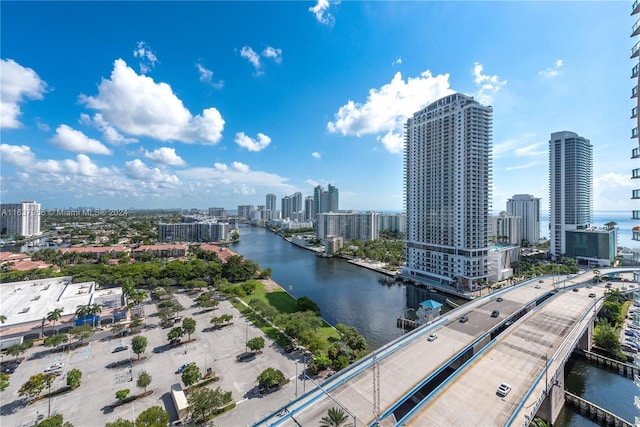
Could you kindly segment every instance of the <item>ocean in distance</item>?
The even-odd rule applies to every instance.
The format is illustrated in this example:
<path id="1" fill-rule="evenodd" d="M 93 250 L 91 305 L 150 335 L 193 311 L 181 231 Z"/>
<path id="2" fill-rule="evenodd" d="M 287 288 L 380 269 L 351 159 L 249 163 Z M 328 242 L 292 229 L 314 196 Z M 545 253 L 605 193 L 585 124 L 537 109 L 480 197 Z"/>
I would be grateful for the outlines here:
<path id="1" fill-rule="evenodd" d="M 632 228 L 637 225 L 640 225 L 640 220 L 632 220 L 630 211 L 594 211 L 592 217 L 592 225 L 599 227 L 604 226 L 604 224 L 612 221 L 617 223 L 618 233 L 618 241 L 617 246 L 621 247 L 632 248 L 640 247 L 640 242 L 632 241 Z M 549 213 L 540 213 L 540 236 L 550 239 L 549 224 Z"/>

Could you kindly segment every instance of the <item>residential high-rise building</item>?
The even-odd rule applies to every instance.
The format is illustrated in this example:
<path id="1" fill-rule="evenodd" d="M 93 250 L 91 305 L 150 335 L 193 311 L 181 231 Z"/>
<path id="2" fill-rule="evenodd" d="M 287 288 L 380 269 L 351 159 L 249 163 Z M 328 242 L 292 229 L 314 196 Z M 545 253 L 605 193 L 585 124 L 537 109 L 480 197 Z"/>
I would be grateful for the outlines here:
<path id="1" fill-rule="evenodd" d="M 304 212 L 303 197 L 301 192 L 297 192 L 292 195 L 291 194 L 292 206 L 292 213 Z"/>
<path id="2" fill-rule="evenodd" d="M 284 219 L 291 218 L 292 216 L 293 209 L 292 208 L 292 200 L 291 196 L 284 196 L 281 200 L 281 208 L 282 218 Z"/>
<path id="3" fill-rule="evenodd" d="M 311 196 L 307 196 L 305 199 L 305 221 L 314 221 L 315 219 L 314 206 L 314 198 Z"/>
<path id="4" fill-rule="evenodd" d="M 40 221 L 42 213 L 40 204 L 33 201 L 24 201 L 20 203 L 6 203 L 0 204 L 0 234 L 5 235 L 30 237 L 40 235 Z"/>
<path id="5" fill-rule="evenodd" d="M 213 207 L 208 209 L 208 215 L 211 217 L 222 218 L 226 218 L 227 214 L 226 213 L 226 209 L 222 208 Z"/>
<path id="6" fill-rule="evenodd" d="M 517 194 L 507 200 L 506 208 L 506 212 L 512 216 L 522 217 L 522 238 L 523 242 L 518 242 L 518 244 L 529 245 L 533 245 L 537 244 L 540 238 L 540 199 L 528 194 Z"/>
<path id="7" fill-rule="evenodd" d="M 327 212 L 339 212 L 339 192 L 337 188 L 329 183 L 327 194 Z"/>
<path id="8" fill-rule="evenodd" d="M 522 218 L 518 216 L 514 216 L 503 210 L 498 216 L 490 216 L 489 227 L 489 236 L 499 245 L 521 245 L 522 240 Z"/>
<path id="9" fill-rule="evenodd" d="M 472 97 L 456 93 L 433 102 L 409 118 L 405 126 L 405 174 L 404 178 L 407 227 L 405 246 L 406 262 L 402 275 L 413 280 L 452 285 L 465 290 L 473 290 L 488 277 L 489 248 L 488 229 L 491 172 L 492 108 L 476 102 Z"/>
<path id="10" fill-rule="evenodd" d="M 324 201 L 322 196 L 323 192 L 323 188 L 320 184 L 314 188 L 314 218 L 315 220 L 318 213 L 326 212 L 326 198 Z"/>
<path id="11" fill-rule="evenodd" d="M 631 78 L 635 82 L 632 88 L 631 97 L 632 101 L 631 118 L 633 122 L 631 133 L 631 138 L 633 142 L 633 146 L 631 156 L 632 159 L 640 159 L 640 137 L 639 133 L 640 123 L 640 115 L 637 113 L 640 106 L 640 97 L 638 93 L 640 85 L 640 41 L 635 41 L 634 45 L 631 50 L 632 68 Z M 636 36 L 640 35 L 640 19 L 638 18 L 632 27 L 631 36 L 635 38 Z M 634 226 L 632 230 L 632 239 L 635 241 L 640 241 L 640 226 Z M 640 11 L 640 1 L 633 1 L 631 15 L 637 15 Z M 640 189 L 632 189 L 632 199 L 636 200 L 640 200 Z M 640 168 L 635 168 L 632 172 L 632 179 L 640 179 Z M 632 218 L 635 220 L 640 220 L 640 209 L 632 210 Z M 640 261 L 640 250 L 635 250 L 633 254 L 634 261 Z"/>
<path id="12" fill-rule="evenodd" d="M 316 225 L 316 236 L 319 240 L 323 240 L 330 236 L 341 236 L 345 241 L 356 240 L 360 240 L 364 241 L 377 239 L 379 236 L 375 212 L 358 213 L 354 211 L 352 212 L 328 212 L 318 214 Z"/>
<path id="13" fill-rule="evenodd" d="M 270 193 L 266 195 L 266 202 L 265 206 L 267 211 L 273 211 L 277 210 L 276 203 L 277 205 L 277 198 L 276 194 L 272 193 Z"/>
<path id="14" fill-rule="evenodd" d="M 314 188 L 314 206 L 315 214 L 321 213 L 332 212 L 339 212 L 339 192 L 337 188 L 329 183 L 327 191 L 321 186 L 319 185 Z"/>
<path id="15" fill-rule="evenodd" d="M 593 163 L 592 146 L 589 140 L 569 131 L 553 132 L 549 142 L 550 204 L 549 218 L 550 228 L 550 249 L 551 257 L 555 260 L 559 259 L 567 253 L 566 238 L 566 231 L 585 229 L 589 227 L 591 222 L 593 191 L 592 187 L 593 177 Z"/>
<path id="16" fill-rule="evenodd" d="M 252 218 L 252 214 L 254 210 L 254 206 L 252 205 L 238 205 L 238 218 L 248 220 Z"/>

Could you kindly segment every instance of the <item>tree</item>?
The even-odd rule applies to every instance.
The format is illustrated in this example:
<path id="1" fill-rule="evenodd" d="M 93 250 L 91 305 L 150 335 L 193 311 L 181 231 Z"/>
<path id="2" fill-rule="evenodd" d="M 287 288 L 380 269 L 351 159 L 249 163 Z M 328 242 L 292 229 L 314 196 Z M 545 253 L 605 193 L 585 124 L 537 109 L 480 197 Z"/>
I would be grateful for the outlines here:
<path id="1" fill-rule="evenodd" d="M 37 427 L 74 427 L 70 422 L 64 422 L 62 414 L 56 414 L 42 420 L 34 426 Z"/>
<path id="2" fill-rule="evenodd" d="M 621 347 L 618 338 L 618 332 L 605 318 L 597 323 L 594 329 L 594 344 L 608 351 L 613 354 L 617 354 L 621 352 Z"/>
<path id="3" fill-rule="evenodd" d="M 136 384 L 138 388 L 144 389 L 144 390 L 146 394 L 147 388 L 150 384 L 152 380 L 152 379 L 151 375 L 147 372 L 143 371 L 139 373 L 138 378 Z"/>
<path id="4" fill-rule="evenodd" d="M 192 362 L 183 370 L 181 378 L 183 383 L 188 387 L 194 384 L 199 381 L 201 377 L 201 373 L 199 368 L 196 364 Z"/>
<path id="5" fill-rule="evenodd" d="M 132 351 L 137 355 L 138 355 L 138 359 L 140 359 L 140 355 L 145 351 L 148 343 L 148 339 L 146 337 L 138 335 L 132 338 L 131 343 L 132 347 Z"/>
<path id="6" fill-rule="evenodd" d="M 120 418 L 116 420 L 105 424 L 105 427 L 135 427 L 135 426 L 134 422 Z"/>
<path id="7" fill-rule="evenodd" d="M 80 346 L 84 340 L 92 336 L 95 332 L 92 326 L 88 324 L 85 324 L 72 328 L 69 332 L 76 340 L 80 341 Z"/>
<path id="8" fill-rule="evenodd" d="M 195 332 L 196 326 L 196 321 L 192 318 L 187 317 L 183 319 L 182 326 L 183 331 L 188 334 L 188 339 L 190 342 L 190 335 Z"/>
<path id="9" fill-rule="evenodd" d="M 128 389 L 123 389 L 121 390 L 116 391 L 115 395 L 117 400 L 121 401 L 125 400 L 131 391 Z"/>
<path id="10" fill-rule="evenodd" d="M 261 388 L 269 388 L 278 384 L 282 383 L 285 379 L 284 374 L 279 370 L 270 367 L 265 370 L 257 377 L 257 381 Z"/>
<path id="11" fill-rule="evenodd" d="M 88 314 L 92 316 L 92 326 L 95 327 L 95 317 L 100 315 L 99 314 L 101 313 L 102 309 L 102 305 L 95 303 L 88 306 Z"/>
<path id="12" fill-rule="evenodd" d="M 58 334 L 45 338 L 43 341 L 43 345 L 46 347 L 51 347 L 56 348 L 61 344 L 67 341 L 68 339 L 66 334 Z"/>
<path id="13" fill-rule="evenodd" d="M 126 327 L 125 325 L 121 323 L 117 323 L 112 326 L 112 333 L 114 336 L 116 335 L 125 329 Z"/>
<path id="14" fill-rule="evenodd" d="M 73 389 L 79 387 L 81 383 L 82 373 L 79 369 L 75 369 L 70 370 L 67 375 L 67 382 L 66 380 L 67 385 Z"/>
<path id="15" fill-rule="evenodd" d="M 314 301 L 309 298 L 305 296 L 301 297 L 296 300 L 297 311 L 303 312 L 306 311 L 311 311 L 320 315 L 320 310 L 318 306 Z"/>
<path id="16" fill-rule="evenodd" d="M 83 319 L 83 324 L 85 319 L 89 314 L 90 310 L 90 306 L 88 305 L 80 305 L 76 307 L 75 315 L 77 319 Z"/>
<path id="17" fill-rule="evenodd" d="M 153 406 L 140 413 L 135 422 L 135 427 L 161 427 L 167 426 L 170 420 L 169 415 L 166 410 L 159 406 Z"/>
<path id="18" fill-rule="evenodd" d="M 0 372 L 0 392 L 4 391 L 9 386 L 10 382 L 10 375 L 6 373 L 2 372 Z"/>
<path id="19" fill-rule="evenodd" d="M 140 328 L 144 323 L 143 319 L 142 319 L 138 317 L 134 317 L 129 324 L 129 326 L 132 331 Z"/>
<path id="20" fill-rule="evenodd" d="M 344 411 L 344 410 L 340 408 L 332 407 L 327 411 L 327 415 L 321 418 L 320 423 L 320 427 L 353 427 L 353 424 L 347 423 L 348 417 Z"/>
<path id="21" fill-rule="evenodd" d="M 5 351 L 7 355 L 14 356 L 18 359 L 18 357 L 26 351 L 27 347 L 25 344 L 14 344 L 8 347 L 7 347 Z"/>
<path id="22" fill-rule="evenodd" d="M 34 398 L 40 395 L 40 394 L 45 388 L 49 387 L 55 378 L 55 375 L 51 374 L 37 373 L 39 374 L 32 375 L 20 388 L 18 392 L 19 396 L 26 396 L 29 398 Z"/>
<path id="23" fill-rule="evenodd" d="M 253 351 L 255 352 L 261 350 L 265 345 L 265 341 L 263 337 L 255 337 L 247 341 L 247 347 Z"/>
<path id="24" fill-rule="evenodd" d="M 171 329 L 167 335 L 167 339 L 171 341 L 172 340 L 181 338 L 184 334 L 184 332 L 183 328 L 178 326 Z"/>
<path id="25" fill-rule="evenodd" d="M 46 317 L 47 321 L 53 322 L 52 329 L 52 333 L 55 334 L 55 325 L 57 320 L 59 320 L 62 315 L 63 311 L 63 309 L 59 308 L 57 308 L 47 313 Z"/>
<path id="26" fill-rule="evenodd" d="M 5 315 L 0 315 L 0 323 L 4 324 L 6 322 L 7 318 Z"/>
<path id="27" fill-rule="evenodd" d="M 196 422 L 203 423 L 214 413 L 232 400 L 232 393 L 229 391 L 222 391 L 219 387 L 215 390 L 212 390 L 206 387 L 202 387 L 190 392 L 187 397 L 190 413 Z"/>
<path id="28" fill-rule="evenodd" d="M 594 282 L 600 282 L 601 280 L 601 271 L 597 269 L 592 270 L 594 277 Z"/>

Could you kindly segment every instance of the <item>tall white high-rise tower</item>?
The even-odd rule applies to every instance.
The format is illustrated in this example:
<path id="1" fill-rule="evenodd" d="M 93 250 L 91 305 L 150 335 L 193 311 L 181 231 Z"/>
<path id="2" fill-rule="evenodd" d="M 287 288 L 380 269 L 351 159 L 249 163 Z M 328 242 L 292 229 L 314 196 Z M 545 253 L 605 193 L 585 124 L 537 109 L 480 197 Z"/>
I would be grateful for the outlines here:
<path id="1" fill-rule="evenodd" d="M 533 245 L 537 244 L 540 238 L 540 199 L 528 194 L 517 194 L 507 200 L 506 209 L 507 213 L 513 216 L 517 216 L 522 218 L 522 239 L 526 244 Z M 516 243 L 521 244 L 521 242 Z"/>
<path id="2" fill-rule="evenodd" d="M 406 265 L 402 272 L 407 278 L 453 285 L 463 290 L 473 290 L 478 282 L 488 278 L 488 257 L 489 251 L 488 224 L 491 172 L 492 108 L 478 103 L 472 97 L 456 93 L 437 100 L 414 114 L 407 122 L 405 128 L 405 198 L 407 221 L 407 236 L 405 244 Z"/>

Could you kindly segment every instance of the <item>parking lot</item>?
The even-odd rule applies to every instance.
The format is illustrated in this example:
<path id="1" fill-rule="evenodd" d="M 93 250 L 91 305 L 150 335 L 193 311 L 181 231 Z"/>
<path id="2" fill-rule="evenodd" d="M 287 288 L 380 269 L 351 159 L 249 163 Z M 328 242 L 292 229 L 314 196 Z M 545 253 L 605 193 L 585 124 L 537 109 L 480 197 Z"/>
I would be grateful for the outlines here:
<path id="1" fill-rule="evenodd" d="M 182 364 L 195 362 L 203 374 L 211 368 L 221 380 L 209 384 L 210 388 L 231 391 L 237 408 L 213 421 L 219 427 L 248 425 L 294 398 L 310 385 L 294 378 L 303 371 L 302 355 L 296 353 L 286 354 L 257 328 L 248 322 L 228 301 L 223 299 L 216 310 L 205 312 L 195 306 L 191 296 L 179 292 L 175 296 L 185 309 L 180 316 L 194 318 L 197 322 L 196 331 L 191 337 L 195 341 L 176 347 L 168 347 L 167 330 L 157 327 L 142 330 L 141 334 L 149 338 L 145 353 L 141 355 L 146 360 L 109 369 L 107 365 L 130 358 L 136 358 L 131 349 L 131 336 L 111 339 L 111 330 L 99 331 L 89 340 L 89 344 L 71 351 L 54 352 L 38 344 L 24 354 L 25 359 L 11 376 L 10 386 L 1 394 L 0 411 L 3 426 L 32 426 L 39 416 L 57 413 L 76 426 L 101 426 L 120 417 L 133 420 L 146 408 L 157 405 L 164 407 L 175 421 L 176 416 L 170 394 L 171 385 L 182 382 L 176 371 Z M 77 389 L 50 399 L 42 399 L 26 405 L 18 395 L 18 388 L 31 377 L 55 363 L 62 363 L 62 374 L 53 381 L 51 391 L 66 385 L 66 373 L 75 368 L 82 371 L 82 385 Z M 277 392 L 264 396 L 257 393 L 257 376 L 268 367 L 279 369 L 292 381 Z M 130 395 L 143 393 L 136 386 L 136 378 L 141 371 L 147 371 L 153 379 L 147 390 L 154 390 L 152 395 L 112 409 L 108 406 L 116 402 L 115 394 L 117 390 L 130 389 Z M 246 340 L 258 336 L 265 337 L 265 349 L 255 359 L 245 362 L 236 362 L 236 356 L 246 351 Z M 232 325 L 211 331 L 210 317 L 222 314 L 233 314 Z M 159 323 L 154 304 L 149 300 L 145 303 L 146 325 L 153 326 Z M 117 347 L 128 346 L 125 350 L 113 352 Z"/>

